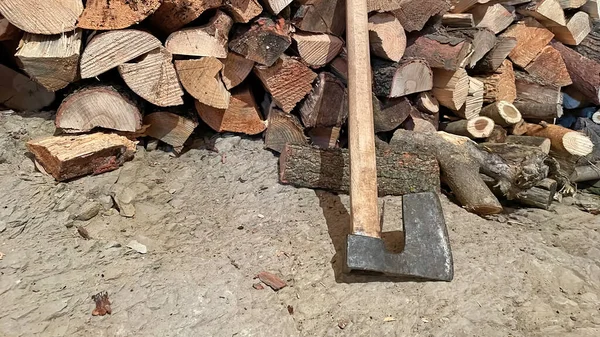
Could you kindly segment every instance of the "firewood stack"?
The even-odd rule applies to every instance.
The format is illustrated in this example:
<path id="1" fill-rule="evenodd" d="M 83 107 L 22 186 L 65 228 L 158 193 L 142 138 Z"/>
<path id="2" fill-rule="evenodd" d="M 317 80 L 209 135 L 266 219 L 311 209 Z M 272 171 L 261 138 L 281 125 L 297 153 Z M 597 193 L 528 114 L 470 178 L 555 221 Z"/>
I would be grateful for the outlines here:
<path id="1" fill-rule="evenodd" d="M 343 191 L 347 183 L 346 123 L 347 115 L 347 64 L 344 45 L 345 0 L 329 0 L 0 0 L 0 36 L 2 63 L 0 67 L 0 102 L 10 110 L 57 109 L 55 124 L 66 135 L 32 142 L 28 145 L 42 166 L 59 181 L 76 175 L 69 163 L 85 161 L 91 166 L 79 175 L 110 170 L 132 156 L 131 138 L 152 137 L 180 150 L 201 121 L 216 131 L 263 136 L 266 148 L 281 153 L 281 180 L 294 185 Z M 502 211 L 497 195 L 546 209 L 557 194 L 570 192 L 579 165 L 600 159 L 592 124 L 600 121 L 596 106 L 600 105 L 600 26 L 594 25 L 600 12 L 597 0 L 369 0 L 369 34 L 372 71 L 375 132 L 380 136 L 382 194 L 399 194 L 421 189 L 440 189 L 430 178 L 439 167 L 424 154 L 437 158 L 443 180 L 464 207 L 480 215 Z M 320 171 L 308 166 L 322 158 L 329 158 Z M 416 153 L 409 162 L 399 163 L 400 153 Z M 108 141 L 101 133 L 119 133 Z M 401 187 L 409 178 L 420 183 Z M 72 142 L 81 153 L 68 148 Z M 85 147 L 93 149 L 91 159 Z"/>

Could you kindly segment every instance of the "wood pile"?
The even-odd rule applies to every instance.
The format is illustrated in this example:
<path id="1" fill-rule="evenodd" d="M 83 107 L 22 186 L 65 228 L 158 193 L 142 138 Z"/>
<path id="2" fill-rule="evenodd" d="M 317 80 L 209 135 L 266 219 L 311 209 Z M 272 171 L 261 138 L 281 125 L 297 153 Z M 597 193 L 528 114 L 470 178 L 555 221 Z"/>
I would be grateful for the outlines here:
<path id="1" fill-rule="evenodd" d="M 113 169 L 132 156 L 134 149 L 126 139 L 157 139 L 180 152 L 198 125 L 204 124 L 216 131 L 263 136 L 267 148 L 280 154 L 281 182 L 342 192 L 347 189 L 348 163 L 346 126 L 348 114 L 347 63 L 345 52 L 345 0 L 47 0 L 0 0 L 0 104 L 17 111 L 57 109 L 55 124 L 61 135 L 31 142 L 29 147 L 43 168 L 59 180 Z M 600 46 L 599 1 L 578 0 L 368 0 L 371 67 L 373 89 L 374 129 L 380 139 L 378 156 L 381 194 L 400 194 L 421 190 L 439 190 L 439 179 L 466 209 L 482 215 L 503 210 L 498 198 L 515 200 L 526 205 L 545 208 L 562 194 L 572 193 L 575 182 L 600 178 L 597 167 L 600 137 L 590 136 L 590 126 L 577 120 L 600 121 Z M 86 169 L 78 166 L 87 148 L 94 162 Z"/>

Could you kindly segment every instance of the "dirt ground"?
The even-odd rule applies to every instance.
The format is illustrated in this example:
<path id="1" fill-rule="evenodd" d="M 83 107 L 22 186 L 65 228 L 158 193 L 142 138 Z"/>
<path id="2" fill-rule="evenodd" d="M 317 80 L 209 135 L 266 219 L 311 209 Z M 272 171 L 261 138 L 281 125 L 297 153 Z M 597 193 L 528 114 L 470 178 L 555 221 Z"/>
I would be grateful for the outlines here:
<path id="1" fill-rule="evenodd" d="M 464 336 L 600 336 L 600 219 L 569 204 L 577 201 L 570 198 L 548 210 L 508 209 L 507 213 L 490 221 L 471 214 L 442 197 L 455 262 L 455 279 L 449 283 L 396 282 L 341 274 L 341 254 L 348 226 L 348 197 L 279 185 L 277 177 L 277 157 L 262 148 L 261 141 L 230 136 L 219 140 L 220 153 L 204 149 L 200 141 L 178 158 L 163 151 L 146 151 L 140 147 L 135 159 L 117 171 L 60 184 L 36 171 L 23 146 L 28 139 L 54 133 L 51 114 L 20 116 L 0 112 L 0 256 L 0 336 Z M 266 270 L 279 276 L 290 285 L 279 291 L 253 289 L 255 274 Z M 92 295 L 106 290 L 112 302 L 112 315 L 92 317 Z M 398 198 L 386 198 L 386 224 L 397 223 Z M 145 255 L 127 247 L 133 239 L 147 247 Z M 92 239 L 86 240 L 79 236 L 76 227 L 84 225 Z M 113 197 L 121 201 L 120 212 L 134 217 L 123 217 L 113 204 Z"/>

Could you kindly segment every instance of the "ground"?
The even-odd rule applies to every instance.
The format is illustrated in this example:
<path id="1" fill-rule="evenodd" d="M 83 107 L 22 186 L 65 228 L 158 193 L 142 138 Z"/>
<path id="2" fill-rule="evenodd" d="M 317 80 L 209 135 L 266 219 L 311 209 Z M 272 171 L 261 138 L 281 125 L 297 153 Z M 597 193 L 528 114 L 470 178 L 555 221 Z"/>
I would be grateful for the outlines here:
<path id="1" fill-rule="evenodd" d="M 148 152 L 140 147 L 135 159 L 116 171 L 60 184 L 36 170 L 23 145 L 29 139 L 54 133 L 51 114 L 19 115 L 2 113 L 0 117 L 0 252 L 0 336 L 445 336 L 600 336 L 600 218 L 575 208 L 568 199 L 548 211 L 511 208 L 505 214 L 490 220 L 469 213 L 441 196 L 454 256 L 455 278 L 451 283 L 405 282 L 343 275 L 341 254 L 349 222 L 348 197 L 278 184 L 277 158 L 256 139 L 224 138 L 218 145 L 220 153 L 207 150 L 200 142 L 177 158 L 162 150 Z M 269 271 L 289 283 L 280 291 L 253 289 L 256 273 Z M 112 303 L 112 315 L 92 316 L 94 303 L 90 296 L 106 290 Z M 386 198 L 386 226 L 397 221 L 398 198 Z M 133 239 L 147 247 L 145 255 L 127 247 Z M 121 213 L 135 213 L 132 219 L 119 214 L 111 196 L 120 200 Z M 77 226 L 85 227 L 92 239 L 86 240 L 78 234 Z"/>

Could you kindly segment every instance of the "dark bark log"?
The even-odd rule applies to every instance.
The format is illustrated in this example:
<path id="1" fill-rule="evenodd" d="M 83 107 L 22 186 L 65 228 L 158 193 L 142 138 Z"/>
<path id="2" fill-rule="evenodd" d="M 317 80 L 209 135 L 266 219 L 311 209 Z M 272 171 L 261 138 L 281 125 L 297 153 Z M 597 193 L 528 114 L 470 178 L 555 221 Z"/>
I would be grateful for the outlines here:
<path id="1" fill-rule="evenodd" d="M 399 127 L 409 116 L 412 110 L 414 109 L 409 100 L 405 97 L 399 98 L 389 99 L 381 101 L 375 96 L 373 94 L 373 103 L 374 125 L 375 132 L 385 132 L 392 131 Z"/>
<path id="2" fill-rule="evenodd" d="M 342 126 L 345 122 L 348 115 L 347 96 L 347 91 L 346 87 L 342 81 L 332 74 L 327 72 L 321 72 L 317 78 L 312 90 L 302 103 L 299 109 L 303 124 L 306 128 L 321 127 L 327 127 Z"/>
<path id="3" fill-rule="evenodd" d="M 592 102 L 597 105 L 600 104 L 600 63 L 583 56 L 570 48 L 565 46 L 559 42 L 552 41 L 552 46 L 559 51 L 564 61 L 572 81 L 574 87 L 588 98 Z"/>
<path id="4" fill-rule="evenodd" d="M 405 59 L 398 62 L 392 62 L 379 59 L 373 60 L 373 91 L 377 96 L 388 97 L 400 97 L 419 92 L 431 90 L 433 86 L 433 72 L 425 60 L 421 59 Z"/>

